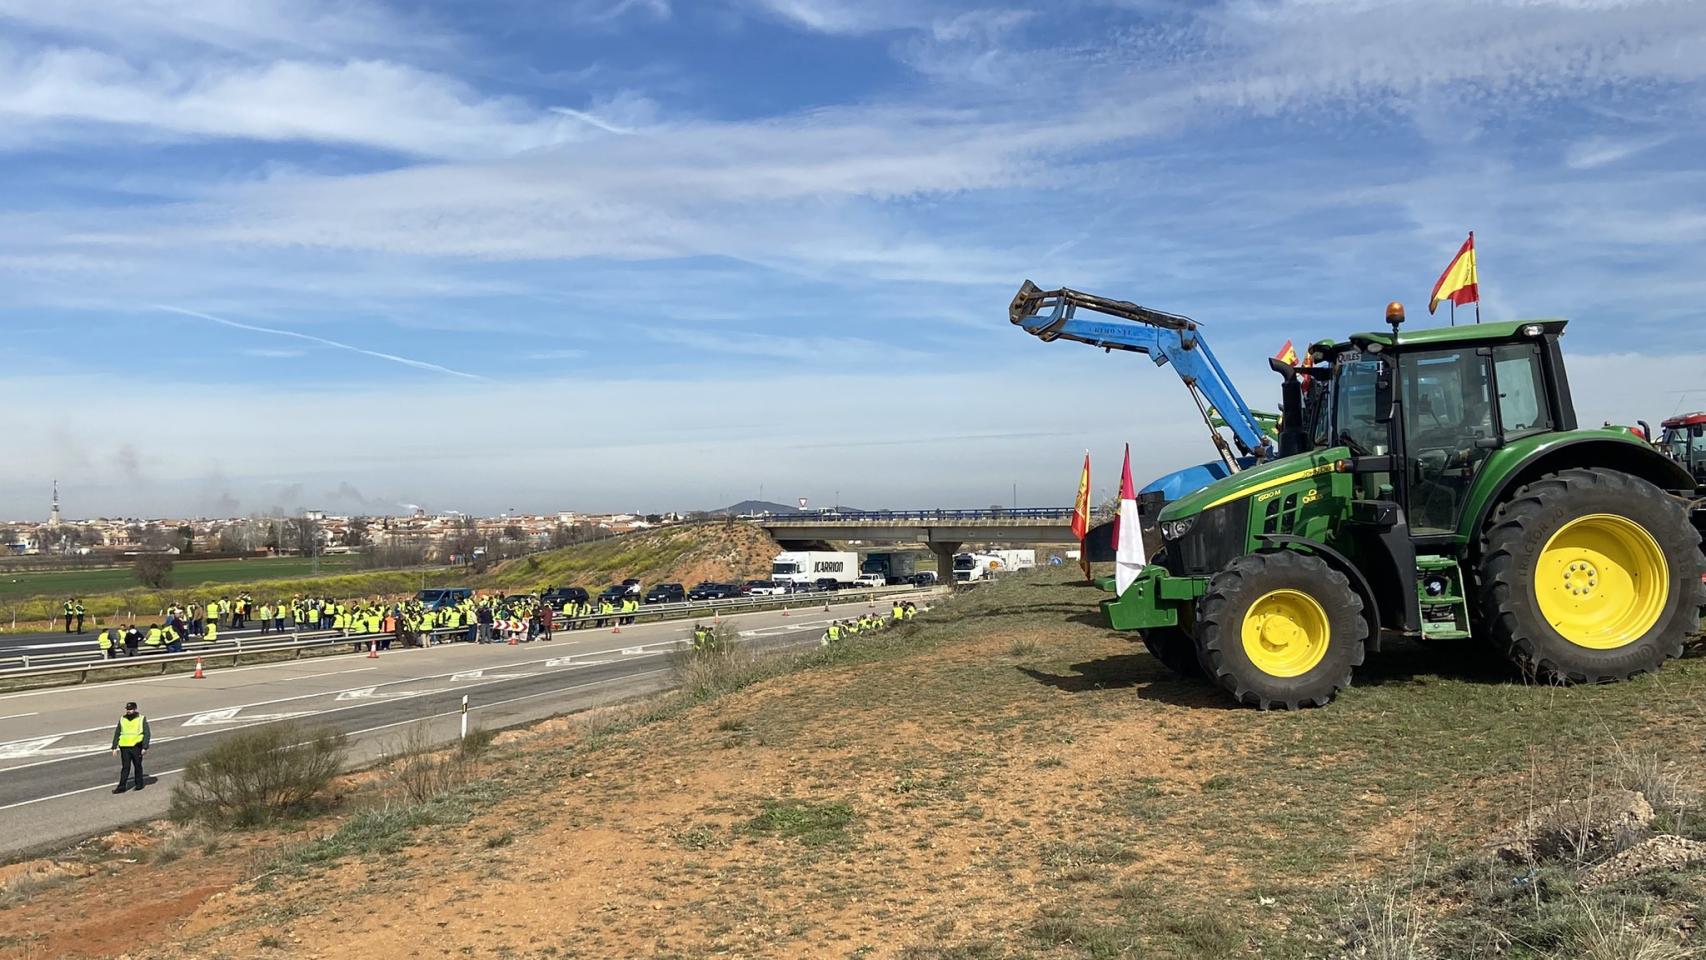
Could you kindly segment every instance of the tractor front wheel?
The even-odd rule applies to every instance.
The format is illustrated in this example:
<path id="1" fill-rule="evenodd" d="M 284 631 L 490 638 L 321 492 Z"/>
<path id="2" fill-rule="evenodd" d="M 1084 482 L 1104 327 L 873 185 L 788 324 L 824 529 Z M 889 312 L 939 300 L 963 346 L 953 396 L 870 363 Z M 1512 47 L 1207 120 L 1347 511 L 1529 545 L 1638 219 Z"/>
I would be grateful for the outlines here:
<path id="1" fill-rule="evenodd" d="M 1150 653 L 1165 666 L 1180 677 L 1188 679 L 1202 678 L 1204 672 L 1200 664 L 1195 640 L 1179 626 L 1146 629 L 1141 631 L 1142 640 Z"/>
<path id="2" fill-rule="evenodd" d="M 1682 502 L 1645 480 L 1615 471 L 1574 469 L 1549 475 L 1524 486 L 1496 510 L 1483 535 L 1480 575 L 1482 615 L 1493 640 L 1519 667 L 1543 679 L 1573 683 L 1614 681 L 1655 670 L 1668 658 L 1680 657 L 1684 640 L 1697 622 L 1703 569 L 1699 537 Z"/>
<path id="3" fill-rule="evenodd" d="M 1291 550 L 1247 555 L 1232 562 L 1211 580 L 1198 609 L 1197 636 L 1201 661 L 1208 673 L 1240 702 L 1264 709 L 1327 705 L 1351 680 L 1352 669 L 1362 663 L 1369 630 L 1363 614 L 1363 601 L 1344 576 L 1319 558 Z"/>

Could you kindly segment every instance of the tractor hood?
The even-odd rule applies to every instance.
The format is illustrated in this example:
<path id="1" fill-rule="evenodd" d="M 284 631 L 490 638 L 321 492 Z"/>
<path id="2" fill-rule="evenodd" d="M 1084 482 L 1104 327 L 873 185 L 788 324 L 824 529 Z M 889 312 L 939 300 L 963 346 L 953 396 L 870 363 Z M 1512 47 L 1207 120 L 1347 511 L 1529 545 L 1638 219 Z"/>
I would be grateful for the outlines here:
<path id="1" fill-rule="evenodd" d="M 1159 514 L 1158 521 L 1165 522 L 1191 517 L 1211 508 L 1255 495 L 1263 491 L 1334 470 L 1334 463 L 1351 455 L 1347 447 L 1334 447 L 1299 454 L 1254 466 L 1215 482 L 1168 504 Z"/>

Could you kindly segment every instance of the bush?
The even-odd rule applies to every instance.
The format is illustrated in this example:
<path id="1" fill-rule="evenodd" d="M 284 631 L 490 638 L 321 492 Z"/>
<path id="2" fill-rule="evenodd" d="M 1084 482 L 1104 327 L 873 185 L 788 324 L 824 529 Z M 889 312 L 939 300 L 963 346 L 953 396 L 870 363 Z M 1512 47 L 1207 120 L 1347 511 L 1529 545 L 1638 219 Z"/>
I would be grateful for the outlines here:
<path id="1" fill-rule="evenodd" d="M 143 584 L 156 589 L 164 588 L 169 582 L 176 562 L 170 554 L 143 553 L 137 555 L 134 562 L 134 569 L 137 579 Z"/>
<path id="2" fill-rule="evenodd" d="M 479 760 L 489 748 L 494 738 L 492 731 L 475 728 L 455 745 L 441 749 L 435 749 L 424 724 L 414 724 L 408 728 L 401 743 L 387 756 L 393 779 L 408 799 L 418 805 L 448 794 L 476 779 L 479 772 Z"/>
<path id="3" fill-rule="evenodd" d="M 174 821 L 249 826 L 261 824 L 310 806 L 329 786 L 341 769 L 347 753 L 347 737 L 329 727 L 309 728 L 284 721 L 241 730 L 190 762 L 173 790 L 169 814 Z"/>

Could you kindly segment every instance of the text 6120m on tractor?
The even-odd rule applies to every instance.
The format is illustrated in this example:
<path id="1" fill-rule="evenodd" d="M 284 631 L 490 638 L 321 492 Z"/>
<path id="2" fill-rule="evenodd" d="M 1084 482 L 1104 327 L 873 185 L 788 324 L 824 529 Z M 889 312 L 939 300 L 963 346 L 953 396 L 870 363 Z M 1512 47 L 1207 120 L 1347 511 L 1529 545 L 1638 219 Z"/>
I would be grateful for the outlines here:
<path id="1" fill-rule="evenodd" d="M 1303 369 L 1272 362 L 1285 379 L 1279 455 L 1167 503 L 1158 516 L 1163 548 L 1124 592 L 1102 605 L 1112 627 L 1139 630 L 1151 651 L 1179 673 L 1204 674 L 1243 703 L 1265 708 L 1325 705 L 1347 684 L 1366 653 L 1393 637 L 1489 644 L 1536 677 L 1559 682 L 1601 682 L 1651 671 L 1680 653 L 1706 602 L 1701 537 L 1685 497 L 1695 479 L 1627 428 L 1579 429 L 1559 345 L 1565 321 L 1516 322 L 1404 331 L 1402 306 L 1388 307 L 1390 329 L 1314 345 Z M 1297 381 L 1300 371 L 1313 379 L 1307 413 Z"/>

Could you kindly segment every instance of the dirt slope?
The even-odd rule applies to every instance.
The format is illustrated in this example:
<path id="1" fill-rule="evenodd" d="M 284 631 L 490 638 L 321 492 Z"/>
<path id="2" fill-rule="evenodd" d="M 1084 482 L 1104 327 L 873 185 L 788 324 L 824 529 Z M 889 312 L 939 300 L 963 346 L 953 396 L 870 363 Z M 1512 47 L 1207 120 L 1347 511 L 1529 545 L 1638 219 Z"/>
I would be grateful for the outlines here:
<path id="1" fill-rule="evenodd" d="M 680 582 L 689 588 L 703 580 L 725 582 L 764 577 L 779 547 L 760 528 L 748 523 L 732 522 L 673 526 L 560 549 L 504 562 L 476 581 L 480 586 L 522 589 L 575 585 L 595 591 L 629 577 L 639 577 L 645 583 Z"/>
<path id="2" fill-rule="evenodd" d="M 1337 953 L 1338 917 L 1349 890 L 1448 850 L 1470 849 L 1544 797 L 1607 777 L 1615 757 L 1660 748 L 1666 756 L 1696 756 L 1706 743 L 1706 660 L 1674 663 L 1656 677 L 1608 687 L 1556 690 L 1446 672 L 1419 650 L 1384 654 L 1333 708 L 1284 716 L 1229 708 L 1215 692 L 1171 678 L 1127 638 L 1102 629 L 1090 611 L 1094 593 L 1046 571 L 965 596 L 908 628 L 836 652 L 805 669 L 705 702 L 598 719 L 562 719 L 507 736 L 481 782 L 453 799 L 457 815 L 380 842 L 343 833 L 314 848 L 355 810 L 378 805 L 405 814 L 380 774 L 354 780 L 340 817 L 289 831 L 241 835 L 214 852 L 190 851 L 170 865 L 101 863 L 101 872 L 0 911 L 17 957 L 106 955 L 125 949 L 107 934 L 111 890 L 150 890 L 140 957 L 893 957 L 908 960 L 1026 957 L 1303 957 Z"/>

